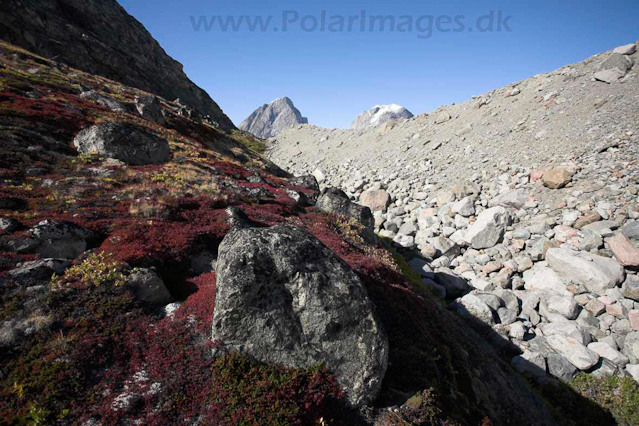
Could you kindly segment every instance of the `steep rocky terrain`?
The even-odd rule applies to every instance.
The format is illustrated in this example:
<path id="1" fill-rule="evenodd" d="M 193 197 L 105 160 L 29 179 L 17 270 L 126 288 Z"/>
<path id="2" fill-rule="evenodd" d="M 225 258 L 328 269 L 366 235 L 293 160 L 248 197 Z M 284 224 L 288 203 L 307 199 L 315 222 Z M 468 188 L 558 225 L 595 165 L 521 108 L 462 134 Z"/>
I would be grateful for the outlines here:
<path id="1" fill-rule="evenodd" d="M 639 92 L 636 44 L 629 44 L 579 63 L 479 96 L 463 104 L 447 106 L 402 123 L 392 123 L 375 130 L 351 131 L 299 126 L 269 141 L 268 156 L 296 173 L 312 172 L 324 186 L 340 186 L 348 197 L 373 210 L 376 234 L 389 240 L 406 257 L 423 284 L 447 300 L 448 309 L 487 326 L 484 338 L 501 351 L 506 341 L 522 352 L 510 354 L 511 367 L 541 383 L 556 379 L 569 383 L 612 409 L 621 425 L 639 422 L 637 408 L 622 414 L 608 398 L 587 387 L 599 380 L 618 384 L 639 381 L 639 191 Z"/>
<path id="2" fill-rule="evenodd" d="M 637 123 L 639 87 L 637 76 L 639 54 L 626 55 L 609 51 L 549 73 L 539 75 L 475 97 L 461 104 L 443 106 L 428 114 L 422 114 L 404 122 L 386 124 L 374 129 L 360 130 L 327 129 L 311 125 L 301 125 L 281 134 L 269 143 L 269 157 L 292 172 L 302 174 L 321 168 L 327 176 L 327 183 L 337 186 L 353 177 L 358 171 L 370 179 L 385 181 L 396 173 L 421 190 L 425 188 L 431 193 L 450 186 L 451 182 L 485 172 L 490 174 L 504 164 L 540 169 L 553 162 L 569 161 L 575 156 L 591 153 L 622 136 Z M 624 67 L 624 77 L 610 84 L 596 80 L 595 75 L 601 69 Z"/>
<path id="3" fill-rule="evenodd" d="M 384 240 L 377 241 L 372 231 L 376 225 L 370 210 L 352 203 L 342 191 L 319 191 L 314 177 L 292 178 L 247 148 L 257 143 L 238 133 L 227 134 L 196 118 L 180 114 L 181 104 L 49 60 L 4 43 L 0 47 L 0 297 L 0 423 L 82 425 L 138 424 L 269 425 L 291 424 L 464 425 L 614 424 L 611 414 L 553 380 L 536 386 L 553 402 L 550 406 L 509 364 L 506 355 L 519 350 L 502 337 L 499 352 L 482 338 L 486 326 L 452 313 Z M 256 331 L 242 345 L 233 334 L 233 324 Z M 274 360 L 272 346 L 287 350 Z M 440 280 L 455 279 L 446 272 L 437 272 Z M 534 360 L 519 363 L 534 371 Z"/>
<path id="4" fill-rule="evenodd" d="M 412 118 L 413 114 L 405 108 L 398 105 L 393 104 L 391 105 L 375 106 L 356 117 L 350 128 L 352 130 L 360 130 L 377 127 L 389 121 L 403 121 Z"/>
<path id="5" fill-rule="evenodd" d="M 92 74 L 103 76 L 129 86 L 153 93 L 172 101 L 179 98 L 182 103 L 225 130 L 235 129 L 234 125 L 207 93 L 188 79 L 181 64 L 168 56 L 162 48 L 146 29 L 114 0 L 41 0 L 35 1 L 5 0 L 0 15 L 0 38 L 33 52 Z"/>
<path id="6" fill-rule="evenodd" d="M 308 124 L 308 119 L 302 116 L 300 112 L 288 97 L 279 98 L 268 104 L 264 104 L 256 110 L 239 125 L 240 129 L 247 131 L 260 138 L 266 139 L 275 136 L 286 130 L 299 124 Z"/>

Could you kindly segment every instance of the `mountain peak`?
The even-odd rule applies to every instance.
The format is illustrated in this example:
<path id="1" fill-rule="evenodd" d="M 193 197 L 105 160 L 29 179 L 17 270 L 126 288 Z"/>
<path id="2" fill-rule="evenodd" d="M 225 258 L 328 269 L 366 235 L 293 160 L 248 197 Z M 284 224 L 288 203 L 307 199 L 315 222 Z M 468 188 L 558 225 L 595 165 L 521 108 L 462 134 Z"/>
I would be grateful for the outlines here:
<path id="1" fill-rule="evenodd" d="M 239 128 L 249 132 L 258 137 L 265 139 L 276 136 L 283 131 L 292 127 L 298 124 L 308 124 L 308 119 L 302 116 L 300 112 L 294 105 L 291 99 L 287 97 L 281 97 L 268 104 L 265 104 L 256 110 L 240 124 Z"/>
<path id="2" fill-rule="evenodd" d="M 376 127 L 388 121 L 395 120 L 405 120 L 413 117 L 413 114 L 405 108 L 396 104 L 391 104 L 387 105 L 377 105 L 356 117 L 351 126 L 351 130 L 359 130 Z"/>

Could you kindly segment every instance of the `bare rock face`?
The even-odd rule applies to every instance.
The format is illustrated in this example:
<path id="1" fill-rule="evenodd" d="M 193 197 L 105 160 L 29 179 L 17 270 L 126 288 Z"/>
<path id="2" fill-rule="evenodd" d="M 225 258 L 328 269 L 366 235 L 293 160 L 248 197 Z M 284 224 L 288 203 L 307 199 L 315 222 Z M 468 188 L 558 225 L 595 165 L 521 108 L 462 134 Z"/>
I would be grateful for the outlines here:
<path id="1" fill-rule="evenodd" d="M 224 130 L 235 129 L 234 125 L 207 93 L 192 82 L 183 71 L 183 66 L 168 55 L 140 22 L 127 13 L 115 0 L 45 0 L 30 2 L 19 0 L 5 0 L 3 4 L 3 12 L 0 16 L 0 38 L 45 57 L 52 58 L 89 73 L 99 75 L 171 100 L 179 98 L 187 105 L 210 117 Z"/>
<path id="2" fill-rule="evenodd" d="M 389 105 L 376 106 L 371 109 L 364 112 L 358 116 L 356 118 L 351 125 L 351 130 L 358 130 L 377 127 L 387 122 L 391 121 L 404 120 L 412 118 L 413 114 L 405 108 L 394 104 Z"/>
<path id="3" fill-rule="evenodd" d="M 212 332 L 213 339 L 222 341 L 228 349 L 242 351 L 264 362 L 273 363 L 299 368 L 308 367 L 324 363 L 344 389 L 351 404 L 357 406 L 372 402 L 379 393 L 388 362 L 388 341 L 365 289 L 358 276 L 326 247 L 307 231 L 287 224 L 282 224 L 268 228 L 236 228 L 227 234 L 219 248 L 216 301 Z"/>
<path id="4" fill-rule="evenodd" d="M 129 124 L 116 122 L 104 122 L 82 130 L 74 140 L 74 145 L 80 153 L 93 154 L 98 154 L 103 156 L 120 160 L 128 164 L 134 165 L 161 164 L 169 160 L 170 156 L 169 146 L 167 141 L 156 136 L 141 128 Z"/>
<path id="5" fill-rule="evenodd" d="M 239 125 L 240 129 L 247 131 L 260 138 L 267 139 L 276 136 L 283 131 L 293 127 L 298 124 L 308 124 L 308 119 L 302 116 L 300 112 L 289 98 L 285 97 L 274 100 L 269 104 L 265 104 L 256 110 Z"/>

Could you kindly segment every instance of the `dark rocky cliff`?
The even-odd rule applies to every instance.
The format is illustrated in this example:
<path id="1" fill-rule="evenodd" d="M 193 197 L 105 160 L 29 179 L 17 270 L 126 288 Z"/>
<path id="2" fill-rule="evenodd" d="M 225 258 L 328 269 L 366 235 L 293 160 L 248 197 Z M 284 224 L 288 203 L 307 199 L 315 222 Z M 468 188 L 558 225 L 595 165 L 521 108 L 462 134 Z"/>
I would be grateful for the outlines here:
<path id="1" fill-rule="evenodd" d="M 90 73 L 100 75 L 127 85 L 153 93 L 171 101 L 179 98 L 181 102 L 205 115 L 209 115 L 224 130 L 235 129 L 234 125 L 207 93 L 192 82 L 184 72 L 181 64 L 170 57 L 139 21 L 130 15 L 114 0 L 3 0 L 0 12 L 0 38 L 36 53 Z"/>

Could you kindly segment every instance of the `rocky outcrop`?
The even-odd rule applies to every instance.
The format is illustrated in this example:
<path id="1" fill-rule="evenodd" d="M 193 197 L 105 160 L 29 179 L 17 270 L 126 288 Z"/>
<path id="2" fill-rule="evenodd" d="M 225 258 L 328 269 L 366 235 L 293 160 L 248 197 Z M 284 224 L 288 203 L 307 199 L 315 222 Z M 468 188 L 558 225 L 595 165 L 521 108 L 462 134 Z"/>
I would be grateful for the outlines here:
<path id="1" fill-rule="evenodd" d="M 239 129 L 247 131 L 260 138 L 267 139 L 278 135 L 283 131 L 293 127 L 298 124 L 308 124 L 308 119 L 302 116 L 300 112 L 288 97 L 284 97 L 275 100 L 268 104 L 264 104 L 256 110 L 239 125 Z"/>
<path id="2" fill-rule="evenodd" d="M 314 237 L 303 229 L 288 225 L 279 225 L 269 228 L 256 228 L 236 229 L 227 234 L 219 248 L 216 300 L 212 337 L 221 340 L 228 349 L 242 351 L 262 361 L 294 367 L 309 367 L 324 363 L 343 387 L 351 404 L 358 406 L 372 402 L 380 391 L 388 360 L 388 341 L 360 279 L 349 267 Z"/>
<path id="3" fill-rule="evenodd" d="M 171 101 L 177 98 L 218 124 L 224 130 L 235 129 L 234 125 L 207 93 L 192 82 L 183 71 L 183 66 L 168 55 L 140 22 L 130 15 L 114 0 L 46 0 L 34 2 L 26 2 L 19 0 L 8 0 L 3 3 L 3 11 L 0 15 L 0 38 L 45 57 L 53 59 L 92 74 L 100 75 L 122 83 L 160 96 Z"/>
<path id="4" fill-rule="evenodd" d="M 413 114 L 405 108 L 395 104 L 390 105 L 376 106 L 358 115 L 351 125 L 350 129 L 355 130 L 359 130 L 377 127 L 387 122 L 397 120 L 401 121 L 412 118 Z"/>
<path id="5" fill-rule="evenodd" d="M 167 141 L 158 137 L 139 127 L 125 123 L 113 122 L 104 122 L 81 131 L 74 140 L 74 145 L 80 153 L 89 154 L 95 154 L 119 160 L 131 165 L 161 164 L 169 160 L 170 156 L 169 145 Z"/>

